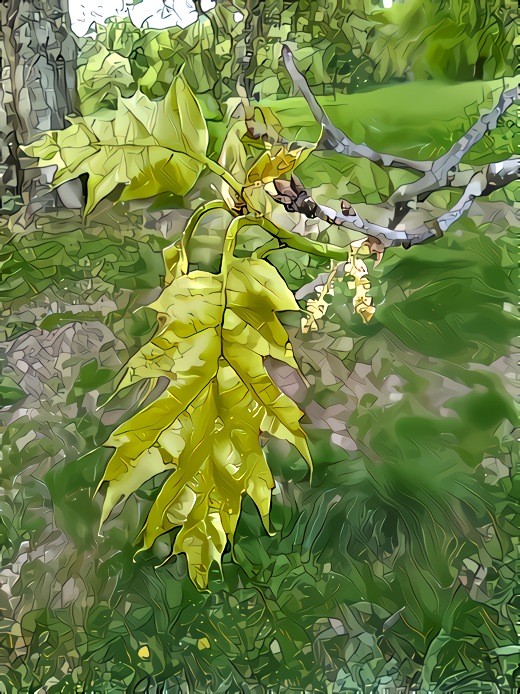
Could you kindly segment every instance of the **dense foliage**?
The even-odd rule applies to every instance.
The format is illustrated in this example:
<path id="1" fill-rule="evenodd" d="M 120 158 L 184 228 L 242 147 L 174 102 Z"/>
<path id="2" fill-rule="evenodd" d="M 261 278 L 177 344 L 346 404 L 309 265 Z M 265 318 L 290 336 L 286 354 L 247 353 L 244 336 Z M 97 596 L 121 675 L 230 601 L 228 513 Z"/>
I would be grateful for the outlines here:
<path id="1" fill-rule="evenodd" d="M 298 176 L 325 200 L 343 198 L 359 206 L 384 201 L 406 178 L 406 173 L 328 152 L 268 158 L 246 137 L 248 158 L 241 162 L 244 131 L 223 119 L 224 98 L 234 93 L 237 64 L 231 39 L 218 53 L 211 37 L 216 21 L 239 33 L 224 2 L 213 16 L 184 30 L 140 31 L 123 22 L 110 22 L 84 50 L 88 61 L 80 68 L 82 113 L 67 130 L 47 138 L 39 155 L 59 166 L 63 179 L 86 174 L 91 216 L 81 224 L 65 212 L 44 218 L 23 236 L 11 237 L 3 226 L 1 297 L 4 313 L 0 391 L 3 406 L 0 562 L 9 589 L 0 591 L 0 691 L 191 692 L 344 692 L 409 690 L 471 692 L 513 691 L 517 659 L 514 564 L 516 515 L 512 463 L 514 442 L 510 344 L 515 334 L 514 183 L 481 202 L 444 237 L 409 250 L 387 249 L 380 264 L 365 256 L 375 313 L 368 323 L 352 302 L 358 289 L 339 273 L 323 298 L 326 310 L 313 331 L 302 332 L 298 314 L 283 314 L 283 326 L 273 311 L 297 307 L 281 278 L 300 299 L 302 288 L 332 268 L 329 259 L 296 249 L 269 247 L 269 263 L 250 254 L 270 237 L 258 228 L 242 228 L 233 257 L 241 282 L 270 287 L 268 315 L 256 316 L 253 301 L 240 305 L 232 274 L 224 316 L 215 321 L 212 294 L 221 294 L 222 237 L 232 222 L 215 206 L 181 246 L 182 218 L 214 195 L 217 153 L 223 167 L 253 185 L 284 165 L 287 173 L 299 162 Z M 155 332 L 157 312 L 174 346 L 220 324 L 239 360 L 252 324 L 275 326 L 275 358 L 293 362 L 286 340 L 288 334 L 304 377 L 297 382 L 279 366 L 271 372 L 298 403 L 289 420 L 297 424 L 303 409 L 313 465 L 312 483 L 305 460 L 285 441 L 270 439 L 264 449 L 271 472 L 262 467 L 264 487 L 249 494 L 266 520 L 266 495 L 274 483 L 269 535 L 251 499 L 233 513 L 234 547 L 209 574 L 211 592 L 199 592 L 190 579 L 183 554 L 157 568 L 172 550 L 161 538 L 137 556 L 135 541 L 165 478 L 132 480 L 130 496 L 97 536 L 102 503 L 92 497 L 110 458 L 102 445 L 129 411 L 138 420 L 142 393 L 124 390 L 109 402 L 124 363 L 131 383 L 152 359 L 179 358 Z M 355 90 L 365 84 L 420 77 L 491 80 L 510 72 L 509 27 L 499 3 L 400 3 L 388 12 L 353 11 L 346 3 L 265 3 L 267 11 L 280 14 L 255 50 L 257 89 L 270 98 L 288 90 L 288 79 L 278 64 L 276 22 L 299 47 L 302 64 L 311 59 L 310 82 Z M 445 150 L 493 101 L 499 82 L 474 82 L 453 86 L 431 80 L 321 100 L 333 120 L 356 140 L 405 156 L 433 157 Z M 315 142 L 320 131 L 302 98 L 263 100 L 263 117 L 292 140 Z M 465 162 L 481 164 L 510 155 L 518 127 L 506 118 L 471 151 Z M 205 440 L 213 421 L 196 413 L 230 377 L 221 363 L 189 421 L 180 421 L 194 450 Z M 193 131 L 178 128 L 188 83 L 200 93 L 209 133 L 199 115 L 190 120 Z M 231 382 L 221 432 L 232 428 L 233 415 L 248 419 L 251 432 L 263 428 L 254 405 L 239 415 L 231 393 L 244 385 Z M 168 312 L 188 295 L 205 299 L 203 310 L 185 306 L 192 335 Z M 320 241 L 343 245 L 357 237 L 342 228 L 320 228 Z M 448 190 L 431 195 L 432 208 L 448 208 L 459 193 Z M 443 64 L 436 45 L 418 40 L 428 30 L 455 58 Z M 198 166 L 182 157 L 196 145 L 206 153 Z M 205 466 L 218 465 L 218 447 L 199 456 Z M 160 127 L 163 108 L 179 142 Z M 137 140 L 139 160 L 121 149 Z M 181 78 L 171 83 L 188 51 L 190 56 Z M 407 27 L 408 42 L 394 36 L 396 27 Z M 231 206 L 236 200 L 229 186 L 222 191 Z M 154 195 L 145 205 L 127 201 Z M 214 171 L 197 178 L 211 161 Z M 222 79 L 214 67 L 222 59 Z"/>
<path id="2" fill-rule="evenodd" d="M 441 0 L 397 2 L 390 10 L 383 10 L 370 1 L 330 0 L 326 2 L 269 0 L 258 4 L 258 35 L 252 37 L 252 92 L 264 100 L 290 91 L 290 82 L 280 63 L 281 42 L 291 45 L 316 94 L 352 93 L 383 83 L 434 78 L 461 82 L 469 80 L 490 80 L 514 74 L 515 57 L 514 38 L 518 29 L 516 9 L 504 0 L 453 1 L 448 3 Z M 185 76 L 214 118 L 223 107 L 225 99 L 236 94 L 236 83 L 241 67 L 241 60 L 247 49 L 244 19 L 237 23 L 236 12 L 247 17 L 246 2 L 218 2 L 214 11 L 186 28 L 175 27 L 162 31 L 136 28 L 129 19 L 115 19 L 98 26 L 95 39 L 87 39 L 83 48 L 79 77 L 83 113 L 114 105 L 120 91 L 125 97 L 138 88 L 151 98 L 163 98 L 177 71 L 184 65 Z"/>

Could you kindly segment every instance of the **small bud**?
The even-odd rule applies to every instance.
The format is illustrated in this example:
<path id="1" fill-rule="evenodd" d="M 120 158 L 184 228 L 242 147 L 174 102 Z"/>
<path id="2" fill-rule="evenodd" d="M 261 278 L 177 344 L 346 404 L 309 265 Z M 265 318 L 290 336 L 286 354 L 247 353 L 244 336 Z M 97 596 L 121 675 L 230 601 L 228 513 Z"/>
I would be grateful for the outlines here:
<path id="1" fill-rule="evenodd" d="M 295 174 L 291 174 L 291 186 L 294 191 L 298 194 L 299 194 L 307 191 L 301 182 L 297 177 Z"/>
<path id="2" fill-rule="evenodd" d="M 353 207 L 349 202 L 345 200 L 341 200 L 341 207 L 342 213 L 346 216 L 354 216 L 357 214 L 356 213 Z"/>

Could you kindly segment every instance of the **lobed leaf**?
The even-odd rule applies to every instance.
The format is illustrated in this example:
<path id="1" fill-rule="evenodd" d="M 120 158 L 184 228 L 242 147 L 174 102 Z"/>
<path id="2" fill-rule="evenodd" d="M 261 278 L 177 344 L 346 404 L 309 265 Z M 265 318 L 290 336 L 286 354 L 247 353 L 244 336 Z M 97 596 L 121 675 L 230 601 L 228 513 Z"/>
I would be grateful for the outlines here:
<path id="1" fill-rule="evenodd" d="M 276 270 L 264 260 L 232 258 L 227 277 L 199 271 L 176 277 L 152 306 L 161 318 L 162 327 L 158 334 L 129 361 L 120 389 L 142 380 L 166 376 L 170 383 L 163 395 L 116 430 L 105 444 L 116 448 L 101 482 L 109 482 L 102 519 L 106 519 L 111 507 L 137 489 L 140 484 L 163 470 L 172 470 L 153 503 L 143 529 L 143 549 L 149 549 L 159 536 L 179 527 L 171 554 L 186 553 L 191 578 L 200 589 L 206 587 L 211 564 L 220 562 L 227 540 L 232 541 L 245 493 L 253 499 L 267 529 L 273 479 L 260 444 L 259 434 L 263 432 L 289 440 L 310 464 L 309 449 L 300 422 L 303 413 L 275 384 L 265 370 L 264 358 L 270 356 L 296 367 L 288 336 L 276 312 L 299 309 L 295 299 Z"/>
<path id="2" fill-rule="evenodd" d="M 139 92 L 128 98 L 119 98 L 117 110 L 97 115 L 69 118 L 71 125 L 66 129 L 45 134 L 41 139 L 23 148 L 28 155 L 39 160 L 39 166 L 57 166 L 53 184 L 58 185 L 84 174 L 88 174 L 86 214 L 90 213 L 102 199 L 113 193 L 123 183 L 126 189 L 118 196 L 122 201 L 150 197 L 168 191 L 184 196 L 193 186 L 205 165 L 201 161 L 206 154 L 209 138 L 205 120 L 195 97 L 181 72 L 174 80 L 163 101 L 152 101 Z"/>

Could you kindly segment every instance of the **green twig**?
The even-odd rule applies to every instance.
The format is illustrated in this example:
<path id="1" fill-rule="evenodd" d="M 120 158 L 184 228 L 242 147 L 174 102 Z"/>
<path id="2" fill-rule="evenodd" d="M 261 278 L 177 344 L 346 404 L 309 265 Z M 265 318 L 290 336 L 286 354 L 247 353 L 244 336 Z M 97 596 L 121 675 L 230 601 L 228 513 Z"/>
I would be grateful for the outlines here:
<path id="1" fill-rule="evenodd" d="M 284 246 L 280 244 L 277 239 L 272 238 L 268 241 L 259 247 L 255 250 L 251 254 L 253 258 L 264 258 L 270 253 L 280 249 L 280 248 Z"/>
<path id="2" fill-rule="evenodd" d="M 323 243 L 289 231 L 282 228 L 265 218 L 252 219 L 250 223 L 259 226 L 271 235 L 284 243 L 287 247 L 307 253 L 314 256 L 323 257 L 335 260 L 344 260 L 348 257 L 350 244 L 344 247 Z"/>
<path id="3" fill-rule="evenodd" d="M 187 247 L 198 225 L 204 216 L 210 212 L 219 209 L 223 209 L 229 212 L 228 206 L 221 199 L 200 205 L 192 214 L 183 232 L 179 249 L 178 241 L 163 249 L 163 256 L 167 275 L 166 277 L 167 283 L 173 279 L 172 272 L 177 257 L 179 257 L 179 269 L 181 274 L 187 273 L 188 269 Z"/>

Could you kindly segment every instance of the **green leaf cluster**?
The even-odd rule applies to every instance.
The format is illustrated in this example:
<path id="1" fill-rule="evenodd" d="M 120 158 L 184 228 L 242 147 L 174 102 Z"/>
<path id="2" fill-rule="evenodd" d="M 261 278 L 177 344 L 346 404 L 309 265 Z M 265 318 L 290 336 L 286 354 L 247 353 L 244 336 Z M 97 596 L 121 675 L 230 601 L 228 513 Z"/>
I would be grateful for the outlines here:
<path id="1" fill-rule="evenodd" d="M 517 531 L 514 422 L 509 345 L 516 334 L 514 247 L 509 186 L 499 203 L 486 203 L 442 240 L 409 251 L 393 250 L 370 273 L 376 316 L 367 326 L 352 312 L 352 292 L 345 281 L 336 283 L 320 333 L 303 337 L 276 316 L 296 307 L 275 268 L 294 290 L 329 268 L 328 261 L 287 249 L 269 254 L 270 262 L 233 258 L 225 275 L 177 267 L 178 247 L 167 251 L 168 287 L 150 311 L 132 312 L 148 302 L 164 271 L 159 251 L 167 242 L 134 215 L 90 221 L 86 226 L 51 216 L 42 218 L 43 228 L 3 246 L 0 254 L 4 327 L 0 356 L 2 492 L 0 499 L 0 567 L 10 569 L 22 555 L 23 567 L 0 590 L 0 687 L 8 691 L 94 691 L 281 691 L 347 692 L 409 689 L 490 693 L 515 689 L 517 663 L 515 546 Z M 478 3 L 441 3 L 438 8 L 397 3 L 371 34 L 350 3 L 310 2 L 264 4 L 281 7 L 281 38 L 298 37 L 311 83 L 352 89 L 409 75 L 410 65 L 422 75 L 498 75 L 506 71 L 504 32 Z M 496 83 L 448 86 L 429 81 L 324 101 L 335 123 L 376 148 L 421 157 L 441 153 L 477 113 L 466 104 L 485 101 Z M 228 37 L 204 44 L 213 29 L 204 21 L 186 31 L 150 32 L 107 24 L 107 49 L 114 60 L 100 61 L 98 92 L 93 70 L 85 71 L 85 115 L 116 105 L 116 93 L 103 71 L 130 93 L 129 73 L 148 98 L 165 96 L 185 54 L 189 58 L 184 78 L 211 96 L 233 90 L 229 60 L 232 45 Z M 94 196 L 119 195 L 117 177 L 122 174 L 129 199 L 148 190 L 183 190 L 197 175 L 183 166 L 187 148 L 171 153 L 178 166 L 167 181 L 126 180 L 138 160 L 130 150 L 115 154 L 129 132 L 144 138 L 142 161 L 152 166 L 151 152 L 168 147 L 133 120 L 154 128 L 161 102 L 143 101 L 138 91 L 118 123 L 104 112 L 105 132 L 78 118 L 71 127 L 92 163 L 109 162 L 105 189 L 94 186 Z M 338 190 L 344 171 L 335 158 L 311 157 L 302 165 L 302 179 L 321 185 L 320 196 L 372 202 L 401 182 L 366 165 L 351 162 L 349 188 Z M 314 474 L 309 487 L 299 408 L 282 399 L 264 368 L 267 355 L 293 363 L 288 338 L 302 357 Z M 58 339 L 57 362 L 35 407 L 29 379 L 16 365 L 26 339 L 46 339 L 50 330 Z M 110 377 L 150 335 L 150 313 L 158 315 L 159 331 L 131 360 L 123 385 L 137 383 L 122 401 L 95 412 L 99 392 L 110 393 Z M 288 88 L 271 52 L 276 42 L 271 26 L 258 50 L 257 83 L 265 95 Z M 302 100 L 290 99 L 272 106 L 288 132 L 316 135 Z M 511 122 L 474 149 L 475 162 L 511 155 L 515 130 Z M 68 178 L 82 171 L 81 152 L 65 139 L 63 163 L 57 134 L 41 147 Z M 96 538 L 99 515 L 91 494 L 106 468 L 105 516 L 120 498 L 127 498 Z M 251 167 L 242 157 L 242 131 L 228 141 L 226 168 L 238 177 Z M 397 30 L 421 37 L 423 17 L 436 8 L 430 44 L 393 44 Z M 140 386 L 167 384 L 146 415 L 135 402 Z M 78 341 L 94 321 L 89 339 L 102 334 L 95 356 Z M 143 527 L 148 551 L 135 557 L 135 528 Z M 110 434 L 114 422 L 128 406 L 135 408 L 133 417 Z M 111 462 L 98 446 L 105 438 L 117 448 Z M 224 139 L 222 122 L 210 124 L 214 141 Z M 168 534 L 175 534 L 173 553 L 185 555 L 154 568 L 172 554 Z M 203 146 L 195 154 L 206 152 L 207 134 L 195 115 Z M 201 587 L 209 579 L 212 592 L 198 591 L 189 576 Z M 232 536 L 234 554 L 220 554 Z M 261 530 L 269 511 L 271 535 Z M 238 286 L 248 302 L 237 304 Z M 502 10 L 487 2 L 496 19 Z M 197 354 L 211 359 L 192 364 Z"/>
<path id="2" fill-rule="evenodd" d="M 129 58 L 115 51 L 111 51 L 102 44 L 95 42 L 91 47 L 83 52 L 77 72 L 78 92 L 80 103 L 81 115 L 87 116 L 106 109 L 117 109 L 118 101 L 120 97 L 128 98 L 136 92 L 137 85 L 131 71 L 131 66 Z"/>
<path id="3" fill-rule="evenodd" d="M 367 2 L 355 5 L 344 0 L 333 0 L 320 4 L 301 0 L 297 3 L 281 5 L 279 0 L 267 0 L 261 4 L 261 16 L 257 24 L 250 78 L 254 84 L 253 92 L 264 99 L 291 92 L 289 81 L 279 60 L 281 42 L 287 42 L 296 49 L 295 55 L 315 93 L 325 95 L 361 92 L 380 84 L 430 78 L 444 81 L 489 80 L 511 75 L 515 57 L 515 17 L 512 6 L 502 0 L 482 0 L 469 4 L 464 0 L 448 3 L 395 2 L 391 9 L 382 9 L 377 3 Z M 173 27 L 162 31 L 136 28 L 128 19 L 115 18 L 97 27 L 96 41 L 88 40 L 83 51 L 87 73 L 91 74 L 101 61 L 93 56 L 97 52 L 108 51 L 127 61 L 135 86 L 151 99 L 161 98 L 167 93 L 173 77 L 184 66 L 185 74 L 213 116 L 220 116 L 222 101 L 236 94 L 236 80 L 240 72 L 240 60 L 246 50 L 243 23 L 235 21 L 233 5 L 218 2 L 204 17 L 185 28 Z M 113 80 L 109 100 L 115 102 L 119 87 L 127 88 L 126 81 L 119 77 Z M 108 62 L 102 64 L 102 71 L 116 73 Z M 242 4 L 241 10 L 246 17 L 248 9 Z"/>

